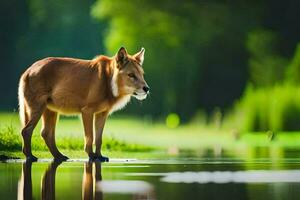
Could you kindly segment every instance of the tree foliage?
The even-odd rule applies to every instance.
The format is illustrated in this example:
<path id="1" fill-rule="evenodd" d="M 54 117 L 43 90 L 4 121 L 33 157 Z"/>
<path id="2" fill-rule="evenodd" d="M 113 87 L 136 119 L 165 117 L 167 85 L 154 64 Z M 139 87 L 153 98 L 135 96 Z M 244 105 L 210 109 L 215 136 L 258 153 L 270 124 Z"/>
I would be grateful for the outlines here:
<path id="1" fill-rule="evenodd" d="M 64 56 L 84 58 L 88 59 L 93 57 L 103 50 L 101 28 L 105 27 L 105 23 L 100 23 L 90 17 L 90 8 L 95 0 L 67 0 L 63 1 L 57 0 L 30 0 L 24 1 L 13 0 L 9 1 L 0 1 L 0 7 L 2 16 L 0 20 L 0 29 L 1 38 L 0 53 L 1 57 L 0 78 L 0 90 L 3 94 L 0 100 L 0 110 L 10 110 L 17 109 L 17 90 L 18 80 L 22 72 L 34 62 L 45 57 L 54 56 L 64 57 Z"/>
<path id="2" fill-rule="evenodd" d="M 272 92 L 272 87 L 287 82 L 297 85 L 300 81 L 299 74 L 299 51 L 296 47 L 300 40 L 300 30 L 299 15 L 300 0 L 268 0 L 264 1 L 252 0 L 239 0 L 235 1 L 221 0 L 202 1 L 190 0 L 166 0 L 162 1 L 130 0 L 67 0 L 63 1 L 55 0 L 32 0 L 22 1 L 12 0 L 0 2 L 0 7 L 2 15 L 0 19 L 0 52 L 2 64 L 0 68 L 0 92 L 4 91 L 5 97 L 0 98 L 0 109 L 12 110 L 17 107 L 17 86 L 20 75 L 30 64 L 41 58 L 51 56 L 64 56 L 90 59 L 97 54 L 104 54 L 112 56 L 121 46 L 125 46 L 133 54 L 142 47 L 146 48 L 145 68 L 147 80 L 151 88 L 150 97 L 141 106 L 135 102 L 126 113 L 147 114 L 157 117 L 166 116 L 170 113 L 176 113 L 184 122 L 197 113 L 211 113 L 215 110 L 223 114 L 236 100 L 240 98 L 249 83 L 253 85 L 254 89 L 269 88 Z"/>
<path id="3" fill-rule="evenodd" d="M 170 112 L 176 112 L 187 118 L 192 115 L 199 109 L 212 110 L 215 106 L 225 107 L 230 105 L 232 101 L 240 95 L 245 85 L 247 69 L 246 60 L 246 50 L 244 46 L 244 39 L 246 34 L 256 23 L 256 18 L 252 12 L 253 6 L 249 7 L 243 3 L 231 5 L 221 1 L 214 1 L 210 3 L 200 3 L 196 1 L 168 1 L 118 0 L 114 1 L 102 0 L 96 3 L 92 10 L 93 17 L 108 20 L 108 29 L 105 35 L 105 46 L 111 55 L 120 46 L 124 45 L 132 52 L 137 51 L 143 45 L 146 49 L 146 57 L 145 61 L 146 75 L 152 87 L 151 104 L 147 103 L 147 111 L 157 115 Z"/>

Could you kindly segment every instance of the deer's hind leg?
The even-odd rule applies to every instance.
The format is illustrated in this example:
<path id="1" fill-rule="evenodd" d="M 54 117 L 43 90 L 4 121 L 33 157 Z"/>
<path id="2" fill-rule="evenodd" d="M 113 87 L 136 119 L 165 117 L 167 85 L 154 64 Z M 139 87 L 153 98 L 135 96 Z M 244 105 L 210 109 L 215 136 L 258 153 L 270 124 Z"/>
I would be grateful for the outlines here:
<path id="1" fill-rule="evenodd" d="M 35 104 L 37 105 L 33 106 L 28 105 L 28 111 L 27 116 L 26 123 L 24 127 L 21 132 L 23 139 L 23 152 L 25 155 L 27 160 L 33 161 L 37 161 L 37 158 L 32 154 L 31 145 L 31 140 L 33 131 L 37 124 L 45 108 L 45 105 L 43 104 Z"/>
<path id="2" fill-rule="evenodd" d="M 55 130 L 57 119 L 57 112 L 52 111 L 47 108 L 46 108 L 42 115 L 42 129 L 41 134 L 46 144 L 49 149 L 55 160 L 58 160 L 63 161 L 68 159 L 69 158 L 60 153 L 56 145 L 55 138 Z"/>

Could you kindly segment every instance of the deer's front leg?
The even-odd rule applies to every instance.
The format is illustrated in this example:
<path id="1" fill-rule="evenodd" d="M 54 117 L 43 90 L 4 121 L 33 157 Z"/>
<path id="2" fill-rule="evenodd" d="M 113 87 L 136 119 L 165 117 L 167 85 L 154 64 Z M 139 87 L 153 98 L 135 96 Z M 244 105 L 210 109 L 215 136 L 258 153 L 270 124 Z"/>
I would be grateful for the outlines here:
<path id="1" fill-rule="evenodd" d="M 108 162 L 110 160 L 106 157 L 102 156 L 101 151 L 102 143 L 102 139 L 103 131 L 107 116 L 108 116 L 108 114 L 107 112 L 103 112 L 101 113 L 95 114 L 95 141 L 96 149 L 95 153 L 97 157 L 100 161 Z"/>
<path id="2" fill-rule="evenodd" d="M 86 112 L 82 112 L 82 119 L 84 128 L 85 136 L 85 151 L 88 155 L 90 159 L 92 159 L 94 158 L 93 147 L 92 149 L 93 139 L 93 113 Z"/>

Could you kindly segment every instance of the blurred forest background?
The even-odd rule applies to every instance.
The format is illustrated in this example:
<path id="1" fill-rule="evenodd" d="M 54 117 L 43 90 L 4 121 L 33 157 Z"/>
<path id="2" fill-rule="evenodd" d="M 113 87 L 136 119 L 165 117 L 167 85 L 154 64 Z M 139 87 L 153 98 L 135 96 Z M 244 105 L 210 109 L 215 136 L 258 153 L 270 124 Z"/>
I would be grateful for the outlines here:
<path id="1" fill-rule="evenodd" d="M 18 80 L 22 72 L 34 62 L 39 59 L 50 56 L 71 57 L 90 59 L 99 54 L 113 56 L 120 46 L 125 46 L 130 53 L 135 53 L 143 46 L 146 50 L 144 67 L 146 72 L 145 77 L 151 88 L 151 95 L 142 103 L 133 101 L 123 114 L 141 115 L 149 119 L 163 119 L 170 114 L 185 122 L 201 123 L 205 125 L 213 124 L 219 127 L 228 127 L 246 131 L 284 130 L 289 131 L 300 130 L 300 22 L 300 0 L 238 0 L 234 1 L 226 0 L 197 1 L 193 0 L 113 0 L 2 0 L 0 4 L 1 15 L 0 22 L 0 54 L 1 58 L 0 75 L 0 110 L 5 111 L 17 111 L 17 90 Z"/>

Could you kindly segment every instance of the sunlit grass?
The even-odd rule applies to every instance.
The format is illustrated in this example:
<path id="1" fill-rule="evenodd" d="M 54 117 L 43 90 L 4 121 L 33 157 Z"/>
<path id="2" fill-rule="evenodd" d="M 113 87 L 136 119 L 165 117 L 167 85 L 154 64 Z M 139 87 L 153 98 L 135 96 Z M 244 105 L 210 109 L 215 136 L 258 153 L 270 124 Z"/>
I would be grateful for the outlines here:
<path id="1" fill-rule="evenodd" d="M 265 132 L 254 133 L 248 132 L 239 132 L 235 130 L 224 130 L 212 127 L 208 127 L 194 123 L 190 124 L 181 125 L 176 128 L 169 128 L 163 123 L 158 122 L 154 123 L 150 121 L 128 117 L 121 117 L 111 116 L 108 120 L 104 132 L 104 137 L 103 152 L 109 155 L 114 155 L 118 157 L 147 157 L 147 152 L 158 152 L 155 157 L 166 155 L 172 156 L 180 154 L 185 151 L 193 151 L 205 153 L 206 149 L 211 149 L 218 152 L 218 149 L 237 152 L 244 152 L 251 148 L 296 148 L 300 148 L 300 133 L 296 132 L 275 132 L 271 140 L 269 133 Z M 80 118 L 75 117 L 69 118 L 64 117 L 59 120 L 56 131 L 57 145 L 62 152 L 66 152 L 70 155 L 76 157 L 87 157 L 83 150 L 84 140 L 83 128 Z M 5 152 L 9 152 L 13 155 L 22 156 L 21 149 L 20 122 L 16 113 L 0 113 L 0 151 Z M 40 135 L 40 123 L 34 131 L 32 145 L 33 150 L 44 157 L 51 157 L 43 140 Z"/>
<path id="2" fill-rule="evenodd" d="M 84 136 L 82 127 L 81 122 L 78 118 L 72 118 L 62 118 L 58 123 L 56 134 L 56 142 L 59 149 L 68 150 L 84 150 Z M 20 132 L 20 125 L 18 115 L 9 113 L 5 114 L 1 113 L 0 116 L 0 151 L 20 151 L 22 146 L 22 142 Z M 133 152 L 135 151 L 140 152 L 149 151 L 153 148 L 140 144 L 134 144 L 129 142 L 125 142 L 112 136 L 113 135 L 104 136 L 103 149 L 106 151 L 119 151 Z M 32 138 L 32 149 L 39 151 L 48 151 L 48 150 L 40 134 L 41 125 L 39 123 L 34 132 Z"/>

